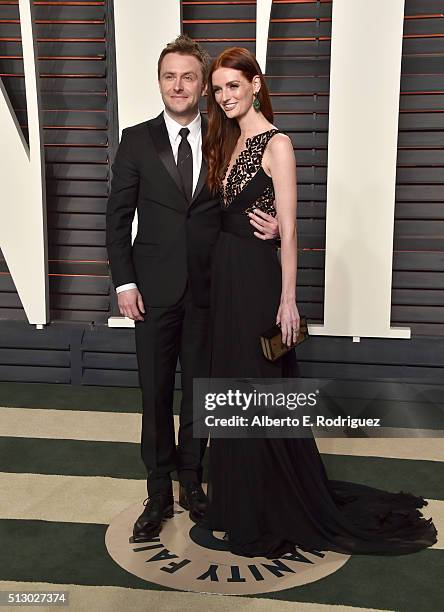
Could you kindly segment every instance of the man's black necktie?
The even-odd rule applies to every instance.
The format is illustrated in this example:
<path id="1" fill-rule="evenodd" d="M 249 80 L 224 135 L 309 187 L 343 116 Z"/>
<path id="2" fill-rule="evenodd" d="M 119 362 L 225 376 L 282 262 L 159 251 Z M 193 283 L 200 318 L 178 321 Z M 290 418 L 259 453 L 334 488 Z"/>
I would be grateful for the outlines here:
<path id="1" fill-rule="evenodd" d="M 179 133 L 182 139 L 179 145 L 177 159 L 177 166 L 182 182 L 184 192 L 189 202 L 191 201 L 192 197 L 193 175 L 193 160 L 191 147 L 187 137 L 190 132 L 189 128 L 182 128 Z"/>

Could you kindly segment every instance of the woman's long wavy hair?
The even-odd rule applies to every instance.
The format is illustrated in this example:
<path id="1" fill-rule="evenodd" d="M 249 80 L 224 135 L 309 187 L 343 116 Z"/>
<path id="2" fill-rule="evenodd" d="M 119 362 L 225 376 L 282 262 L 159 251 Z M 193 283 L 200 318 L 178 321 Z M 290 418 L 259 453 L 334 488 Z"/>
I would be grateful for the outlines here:
<path id="1" fill-rule="evenodd" d="M 211 64 L 208 77 L 207 101 L 208 119 L 209 123 L 207 133 L 203 145 L 203 154 L 208 164 L 208 171 L 207 184 L 214 193 L 219 188 L 240 134 L 240 130 L 237 120 L 228 118 L 216 101 L 212 81 L 213 72 L 221 67 L 230 68 L 241 71 L 245 78 L 252 82 L 254 75 L 260 75 L 261 86 L 258 96 L 261 106 L 260 110 L 269 122 L 273 124 L 273 112 L 267 86 L 261 70 L 255 58 L 246 48 L 232 47 L 222 52 Z"/>

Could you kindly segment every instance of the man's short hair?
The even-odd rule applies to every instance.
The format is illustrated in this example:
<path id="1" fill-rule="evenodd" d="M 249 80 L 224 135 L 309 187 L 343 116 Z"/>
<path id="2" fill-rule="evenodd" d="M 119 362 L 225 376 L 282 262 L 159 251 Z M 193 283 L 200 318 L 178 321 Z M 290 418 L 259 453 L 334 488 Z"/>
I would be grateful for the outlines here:
<path id="1" fill-rule="evenodd" d="M 197 42 L 187 35 L 181 34 L 175 40 L 167 44 L 161 53 L 158 62 L 158 79 L 160 79 L 161 64 L 164 57 L 170 53 L 176 53 L 194 56 L 200 63 L 202 68 L 203 82 L 206 83 L 209 67 L 211 60 L 210 56 L 206 50 Z"/>

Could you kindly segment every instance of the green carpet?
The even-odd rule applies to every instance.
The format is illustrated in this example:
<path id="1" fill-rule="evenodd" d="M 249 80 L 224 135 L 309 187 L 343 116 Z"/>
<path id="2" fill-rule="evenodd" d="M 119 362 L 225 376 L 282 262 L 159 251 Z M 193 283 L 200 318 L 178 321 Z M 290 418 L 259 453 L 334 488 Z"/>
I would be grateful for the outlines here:
<path id="1" fill-rule="evenodd" d="M 140 448 L 138 444 L 118 442 L 95 442 L 76 440 L 28 439 L 20 438 L 0 437 L 0 464 L 2 472 L 54 474 L 88 476 L 105 476 L 117 478 L 146 479 L 145 469 L 140 456 Z M 383 489 L 414 491 L 419 488 L 422 496 L 437 499 L 444 499 L 444 463 L 440 462 L 337 455 L 324 455 L 323 459 L 330 478 L 356 481 Z M 204 463 L 205 473 L 207 466 L 207 454 Z"/>
<path id="2" fill-rule="evenodd" d="M 54 523 L 43 521 L 28 521 L 0 520 L 0 540 L 2 544 L 0 551 L 0 580 L 45 581 L 57 583 L 71 583 L 87 585 L 109 585 L 150 589 L 158 589 L 159 587 L 141 580 L 124 571 L 111 560 L 104 545 L 106 526 L 90 524 Z M 272 599 L 372 607 L 378 609 L 403 610 L 410 612 L 438 611 L 442 602 L 439 586 L 442 576 L 444 551 L 427 550 L 417 554 L 398 557 L 355 556 L 337 572 L 315 583 L 296 588 L 260 596 Z"/>
<path id="3" fill-rule="evenodd" d="M 94 386 L 77 386 L 62 384 L 28 383 L 27 384 L 0 382 L 0 405 L 12 407 L 38 408 L 68 410 L 91 410 L 126 413 L 141 413 L 142 409 L 141 391 L 136 388 L 129 388 Z M 415 401 L 398 401 L 391 399 L 378 398 L 361 400 L 363 415 L 390 415 L 392 426 L 417 428 L 444 429 L 444 403 L 438 403 L 433 395 L 433 401 L 425 393 L 423 398 L 418 391 Z M 354 414 L 353 408 L 359 400 L 355 397 L 349 398 L 344 396 L 329 399 L 338 410 L 338 414 Z M 181 391 L 174 391 L 174 414 L 179 414 Z M 435 395 L 440 393 L 436 390 Z"/>
<path id="4" fill-rule="evenodd" d="M 0 580 L 9 581 L 88 585 L 106 585 L 151 591 L 169 590 L 131 575 L 116 564 L 107 553 L 104 542 L 106 524 L 67 522 L 64 515 L 57 521 L 15 519 L 3 513 L 0 517 Z M 442 579 L 444 567 L 444 550 L 430 549 L 415 554 L 395 557 L 355 555 L 337 572 L 317 582 L 288 590 L 254 596 L 270 601 L 270 612 L 274 609 L 271 601 L 302 602 L 412 612 L 439 612 L 443 607 Z M 140 457 L 140 447 L 135 443 L 11 437 L 2 436 L 0 440 L 0 472 L 10 474 L 39 474 L 67 476 L 106 477 L 134 480 L 145 480 L 145 470 Z M 444 500 L 444 464 L 439 461 L 336 455 L 323 454 L 323 458 L 330 478 L 355 481 L 393 491 L 409 491 L 434 500 Z M 68 385 L 13 384 L 0 383 L 0 405 L 10 407 L 44 408 L 129 413 L 140 411 L 140 392 L 135 389 L 111 389 L 96 387 L 73 388 Z M 176 407 L 181 395 L 176 394 Z"/>

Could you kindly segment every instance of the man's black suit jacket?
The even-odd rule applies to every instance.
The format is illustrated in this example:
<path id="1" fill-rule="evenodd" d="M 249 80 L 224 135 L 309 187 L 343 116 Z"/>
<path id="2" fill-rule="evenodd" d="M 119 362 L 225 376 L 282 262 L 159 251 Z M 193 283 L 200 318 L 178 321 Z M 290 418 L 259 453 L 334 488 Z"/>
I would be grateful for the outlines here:
<path id="1" fill-rule="evenodd" d="M 199 306 L 209 306 L 211 252 L 220 228 L 221 212 L 219 198 L 211 194 L 206 184 L 207 166 L 203 159 L 197 186 L 190 203 L 184 195 L 162 113 L 156 118 L 123 130 L 122 137 L 112 168 L 113 176 L 107 211 L 107 248 L 113 282 L 116 287 L 134 281 L 141 292 L 146 306 L 160 307 L 173 305 L 182 297 L 188 280 L 194 303 Z M 138 230 L 133 246 L 131 246 L 131 227 L 135 209 L 138 213 Z M 206 129 L 206 120 L 202 116 L 202 138 Z"/>

